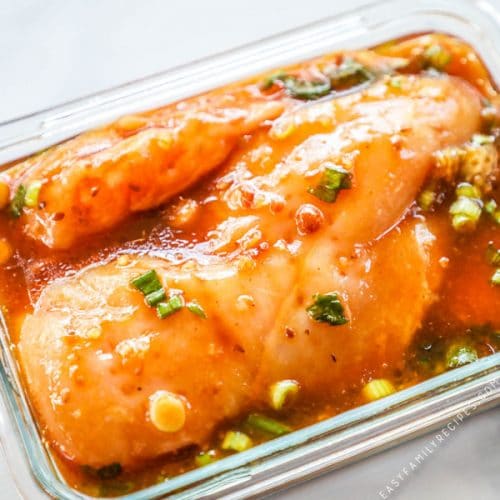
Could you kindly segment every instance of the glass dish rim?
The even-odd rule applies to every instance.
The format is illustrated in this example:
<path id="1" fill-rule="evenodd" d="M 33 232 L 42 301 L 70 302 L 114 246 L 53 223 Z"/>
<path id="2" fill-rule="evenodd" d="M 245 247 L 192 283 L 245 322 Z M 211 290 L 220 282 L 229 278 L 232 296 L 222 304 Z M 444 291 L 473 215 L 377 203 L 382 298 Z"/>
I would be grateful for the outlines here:
<path id="1" fill-rule="evenodd" d="M 113 89 L 5 122 L 0 123 L 0 138 L 5 134 L 8 138 L 0 141 L 0 154 L 21 157 L 103 122 L 107 122 L 122 112 L 124 107 L 134 110 L 146 101 L 154 106 L 158 99 L 165 101 L 163 84 L 171 102 L 185 95 L 172 93 L 171 88 L 205 71 L 210 75 L 224 67 L 230 67 L 242 77 L 257 73 L 253 68 L 258 65 L 261 71 L 275 67 L 274 59 L 270 57 L 266 64 L 256 62 L 244 72 L 237 60 L 244 56 L 254 58 L 272 49 L 274 58 L 282 57 L 287 62 L 312 57 L 315 50 L 325 42 L 324 38 L 335 29 L 340 30 L 336 43 L 355 38 L 357 33 L 368 35 L 371 28 L 386 23 L 395 22 L 376 15 L 379 8 L 390 8 L 392 15 L 435 17 L 434 22 L 446 15 L 460 22 L 474 23 L 486 31 L 500 25 L 499 17 L 491 16 L 495 9 L 487 0 L 432 0 L 425 0 L 416 5 L 410 0 L 385 0 L 367 4 L 352 11 L 271 37 Z M 185 473 L 161 484 L 155 485 L 121 497 L 135 500 L 160 497 L 194 485 L 194 489 L 177 496 L 182 499 L 187 494 L 214 494 L 217 487 L 214 481 L 236 481 L 253 473 L 251 462 L 271 460 L 275 455 L 290 453 L 297 448 L 350 424 L 361 433 L 374 423 L 372 419 L 382 418 L 399 408 L 409 408 L 439 391 L 444 391 L 447 395 L 459 398 L 467 385 L 476 382 L 485 386 L 500 377 L 500 353 L 483 359 L 473 364 L 433 378 L 379 401 L 353 409 L 318 423 L 202 468 Z M 33 475 L 45 492 L 55 496 L 71 499 L 91 498 L 69 487 L 54 471 L 49 455 L 43 445 L 17 372 L 17 365 L 11 353 L 7 330 L 2 320 L 0 378 L 2 395 L 19 434 Z M 291 47 L 282 46 L 292 39 L 297 39 L 296 43 L 310 43 L 310 55 L 304 57 Z M 190 86 L 188 95 L 212 88 L 212 84 L 206 83 L 206 88 L 199 84 Z M 500 53 L 495 50 L 494 69 L 496 78 L 500 77 Z M 102 106 L 107 106 L 106 113 L 91 117 Z M 217 81 L 222 84 L 235 79 L 231 77 L 226 81 L 219 76 Z M 204 479 L 209 480 L 208 484 L 197 485 Z M 465 385 L 456 385 L 460 380 Z"/>

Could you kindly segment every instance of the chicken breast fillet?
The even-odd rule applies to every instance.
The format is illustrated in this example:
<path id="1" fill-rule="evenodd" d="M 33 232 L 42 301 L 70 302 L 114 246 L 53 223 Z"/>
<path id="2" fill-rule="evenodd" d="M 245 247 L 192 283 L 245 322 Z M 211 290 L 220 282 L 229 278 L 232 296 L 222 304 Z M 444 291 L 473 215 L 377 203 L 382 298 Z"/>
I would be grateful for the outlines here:
<path id="1" fill-rule="evenodd" d="M 284 378 L 296 378 L 306 395 L 338 391 L 380 369 L 380 360 L 397 363 L 433 300 L 441 280 L 440 258 L 450 251 L 449 225 L 436 217 L 413 219 L 408 210 L 433 166 L 432 153 L 441 147 L 464 142 L 480 125 L 480 95 L 460 79 L 407 76 L 396 89 L 383 80 L 358 93 L 290 110 L 241 141 L 212 183 L 209 200 L 186 199 L 183 206 L 169 207 L 172 223 L 183 222 L 187 201 L 201 236 L 187 260 L 174 264 L 167 251 L 156 249 L 157 256 L 135 255 L 84 269 L 73 276 L 61 278 L 46 287 L 22 327 L 19 350 L 33 404 L 47 437 L 65 456 L 77 463 L 98 467 L 117 462 L 128 468 L 191 443 L 204 444 L 218 424 L 264 402 L 270 384 Z M 200 303 L 208 317 L 199 317 L 185 308 L 162 321 L 129 281 L 154 268 L 166 291 Z M 187 419 L 180 430 L 166 432 L 153 425 L 150 402 L 160 391 L 176 394 L 182 400 Z M 336 326 L 314 320 L 306 311 L 316 293 L 336 292 L 348 323 Z M 341 190 L 335 203 L 324 202 L 310 193 L 331 165 L 344 168 L 352 176 L 350 189 Z M 173 177 L 161 185 L 170 194 L 177 191 L 179 179 Z M 143 182 L 134 175 L 122 182 Z M 141 149 L 131 145 L 131 154 L 140 155 Z M 130 170 L 124 170 L 120 176 L 132 175 Z"/>
<path id="2" fill-rule="evenodd" d="M 143 116 L 128 116 L 110 127 L 87 133 L 28 160 L 12 169 L 7 177 L 14 186 L 29 186 L 40 183 L 37 207 L 26 208 L 21 218 L 25 234 L 51 248 L 66 249 L 87 236 L 113 227 L 131 214 L 155 207 L 189 187 L 224 161 L 242 135 L 252 132 L 267 120 L 275 118 L 282 112 L 284 104 L 252 95 L 251 88 L 231 94 L 204 99 L 200 97 L 179 110 L 174 106 Z"/>
<path id="3" fill-rule="evenodd" d="M 146 113 L 124 117 L 113 124 L 81 135 L 18 164 L 2 177 L 14 192 L 21 187 L 38 186 L 37 206 L 24 207 L 19 223 L 27 237 L 54 249 L 68 249 L 92 235 L 111 229 L 132 214 L 157 207 L 188 188 L 218 167 L 241 145 L 242 138 L 266 128 L 271 120 L 284 115 L 274 128 L 276 138 L 287 134 L 294 126 L 294 120 L 306 119 L 304 129 L 308 135 L 313 131 L 331 131 L 331 126 L 355 118 L 358 113 L 356 109 L 359 93 L 352 99 L 342 99 L 335 103 L 304 110 L 295 118 L 300 102 L 283 92 L 268 93 L 262 89 L 262 77 L 221 89 Z M 458 65 L 469 80 L 482 89 L 481 82 L 487 81 L 479 70 L 477 59 L 464 55 L 467 46 L 451 38 L 434 35 L 414 39 L 385 50 L 388 56 L 371 51 L 359 51 L 317 59 L 296 68 L 297 74 L 307 79 L 317 78 L 318 72 L 338 63 L 340 57 L 357 61 L 379 77 L 407 64 L 413 52 L 419 53 L 432 43 L 441 44 L 453 55 L 453 61 L 466 61 L 466 72 L 460 62 L 453 62 L 452 71 Z M 426 92 L 442 92 L 442 108 L 453 106 L 454 90 L 450 94 L 436 82 L 428 86 L 424 78 L 419 91 L 392 85 L 390 78 L 377 87 L 379 94 L 365 92 L 363 100 L 374 100 L 372 115 L 382 118 L 376 109 L 383 93 L 394 100 L 391 106 L 384 106 L 385 119 L 401 119 L 404 107 L 400 108 L 397 96 L 403 97 L 413 91 L 414 105 L 425 104 L 427 97 L 431 107 L 439 94 L 425 96 Z M 439 125 L 441 118 L 428 111 L 426 126 Z M 446 142 L 453 142 L 454 129 Z M 363 102 L 364 115 L 368 110 L 367 102 Z"/>

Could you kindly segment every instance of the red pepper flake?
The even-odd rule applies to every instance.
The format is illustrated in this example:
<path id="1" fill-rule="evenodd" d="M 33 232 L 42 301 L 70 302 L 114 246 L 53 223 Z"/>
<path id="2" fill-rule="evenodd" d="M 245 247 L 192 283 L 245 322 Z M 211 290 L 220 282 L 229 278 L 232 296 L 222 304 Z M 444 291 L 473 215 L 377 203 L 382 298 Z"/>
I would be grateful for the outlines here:
<path id="1" fill-rule="evenodd" d="M 292 328 L 288 327 L 285 327 L 285 335 L 289 338 L 293 338 L 295 336 L 295 332 Z"/>
<path id="2" fill-rule="evenodd" d="M 55 221 L 60 221 L 64 219 L 65 215 L 65 214 L 61 212 L 58 212 L 54 214 L 53 219 Z"/>
<path id="3" fill-rule="evenodd" d="M 331 357 L 332 361 L 335 363 L 337 362 L 337 358 L 336 357 L 332 352 Z"/>
<path id="4" fill-rule="evenodd" d="M 245 208 L 252 208 L 253 206 L 254 201 L 255 197 L 255 193 L 248 188 L 248 187 L 245 186 L 240 188 L 241 202 L 242 207 Z"/>
<path id="5" fill-rule="evenodd" d="M 307 335 L 311 334 L 310 333 L 310 330 L 309 329 L 305 329 L 304 333 Z"/>
<path id="6" fill-rule="evenodd" d="M 234 351 L 238 352 L 245 353 L 245 349 L 240 345 L 239 344 L 235 344 L 233 350 L 234 348 Z"/>
<path id="7" fill-rule="evenodd" d="M 275 214 L 281 212 L 286 204 L 282 198 L 273 198 L 270 203 L 270 207 L 271 213 Z"/>
<path id="8" fill-rule="evenodd" d="M 138 192 L 141 190 L 140 186 L 135 185 L 133 184 L 129 184 L 129 188 L 131 191 Z"/>

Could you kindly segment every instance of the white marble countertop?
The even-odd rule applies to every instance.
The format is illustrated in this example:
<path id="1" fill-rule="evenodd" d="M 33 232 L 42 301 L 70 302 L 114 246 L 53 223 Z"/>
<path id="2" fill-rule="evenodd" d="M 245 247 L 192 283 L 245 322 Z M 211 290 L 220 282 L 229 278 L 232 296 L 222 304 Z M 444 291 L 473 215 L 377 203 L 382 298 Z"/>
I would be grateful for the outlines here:
<path id="1" fill-rule="evenodd" d="M 28 0 L 0 0 L 0 121 L 22 115 L 129 81 L 192 60 L 355 7 L 367 1 L 311 0 L 304 2 L 286 0 L 239 2 L 224 0 L 175 2 L 156 0 L 100 0 L 75 1 L 59 0 L 32 1 Z M 433 435 L 423 437 L 277 495 L 290 500 L 308 497 L 316 499 L 334 498 L 355 500 L 388 498 L 441 500 L 446 499 L 479 498 L 483 500 L 498 499 L 500 494 L 500 407 L 466 421 L 429 456 L 419 468 L 407 475 L 402 471 L 431 439 Z M 0 500 L 18 499 L 3 457 L 0 456 Z M 391 480 L 400 483 L 396 489 Z"/>

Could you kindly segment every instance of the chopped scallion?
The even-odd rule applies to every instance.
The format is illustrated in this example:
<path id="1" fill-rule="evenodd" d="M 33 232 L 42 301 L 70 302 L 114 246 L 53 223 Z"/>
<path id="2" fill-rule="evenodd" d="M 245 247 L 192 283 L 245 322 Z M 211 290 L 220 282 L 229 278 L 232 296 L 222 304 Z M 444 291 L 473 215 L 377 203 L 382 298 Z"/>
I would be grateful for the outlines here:
<path id="1" fill-rule="evenodd" d="M 341 166 L 330 165 L 325 168 L 322 179 L 316 187 L 308 189 L 308 192 L 324 202 L 331 203 L 335 202 L 339 191 L 343 189 L 349 189 L 351 186 L 351 174 Z"/>
<path id="2" fill-rule="evenodd" d="M 145 300 L 148 305 L 152 307 L 154 307 L 155 306 L 166 298 L 166 294 L 165 289 L 161 288 L 157 290 L 150 293 L 145 296 Z"/>
<path id="3" fill-rule="evenodd" d="M 420 194 L 418 198 L 418 204 L 422 210 L 427 211 L 429 211 L 434 203 L 437 197 L 437 196 L 436 192 L 430 189 L 424 189 Z"/>
<path id="4" fill-rule="evenodd" d="M 494 242 L 489 242 L 486 254 L 488 260 L 491 265 L 498 267 L 500 267 L 500 248 L 496 248 L 493 243 Z"/>
<path id="5" fill-rule="evenodd" d="M 10 215 L 14 218 L 19 218 L 22 214 L 25 203 L 26 187 L 21 183 L 17 188 L 17 189 L 10 203 Z"/>
<path id="6" fill-rule="evenodd" d="M 500 286 L 500 268 L 498 269 L 496 269 L 490 279 L 490 283 L 494 286 Z"/>
<path id="7" fill-rule="evenodd" d="M 282 81 L 289 76 L 286 72 L 282 71 L 278 71 L 265 78 L 262 83 L 261 87 L 264 91 L 270 88 L 278 81 Z"/>
<path id="8" fill-rule="evenodd" d="M 200 452 L 195 458 L 195 463 L 198 467 L 202 467 L 207 465 L 216 461 L 216 455 L 214 450 L 209 450 L 211 451 L 204 452 Z"/>
<path id="9" fill-rule="evenodd" d="M 250 428 L 265 432 L 269 434 L 279 436 L 291 432 L 292 429 L 288 426 L 274 419 L 258 414 L 250 414 L 247 418 L 246 423 Z"/>
<path id="10" fill-rule="evenodd" d="M 288 94 L 295 98 L 306 100 L 311 100 L 316 99 L 325 95 L 329 92 L 331 88 L 330 81 L 326 78 L 319 80 L 305 80 L 283 72 L 279 72 L 267 78 L 261 88 L 266 89 L 270 87 L 278 81 L 282 82 Z"/>
<path id="11" fill-rule="evenodd" d="M 461 214 L 457 214 L 452 217 L 452 225 L 454 229 L 458 232 L 469 232 L 474 230 L 476 226 L 476 222 L 466 215 Z"/>
<path id="12" fill-rule="evenodd" d="M 284 83 L 287 90 L 292 97 L 305 100 L 313 100 L 328 94 L 331 88 L 329 80 L 321 80 L 311 81 L 295 78 L 287 78 Z"/>
<path id="13" fill-rule="evenodd" d="M 332 90 L 344 90 L 374 79 L 374 75 L 364 66 L 358 62 L 351 59 L 346 59 L 337 67 L 326 71 L 321 79 L 312 80 L 308 80 L 300 78 L 282 71 L 272 74 L 263 81 L 262 85 L 262 89 L 268 89 L 277 82 L 281 82 L 289 95 L 298 99 L 311 100 L 321 97 L 327 94 Z"/>
<path id="14" fill-rule="evenodd" d="M 403 83 L 402 77 L 398 75 L 399 76 L 390 77 L 388 81 L 389 86 L 396 89 L 402 89 L 402 81 Z"/>
<path id="15" fill-rule="evenodd" d="M 193 300 L 186 304 L 187 309 L 192 313 L 204 319 L 208 318 L 204 310 L 201 305 L 197 302 Z"/>
<path id="16" fill-rule="evenodd" d="M 452 224 L 455 230 L 459 232 L 466 232 L 475 229 L 481 215 L 482 207 L 480 200 L 463 196 L 460 196 L 450 207 L 449 212 L 452 216 Z"/>
<path id="17" fill-rule="evenodd" d="M 299 383 L 295 380 L 281 380 L 271 385 L 269 392 L 270 401 L 271 407 L 275 410 L 280 410 L 288 403 L 297 396 L 300 387 Z"/>
<path id="18" fill-rule="evenodd" d="M 497 204 L 495 200 L 494 199 L 490 199 L 485 203 L 484 208 L 485 212 L 491 215 L 494 214 L 497 208 Z"/>
<path id="19" fill-rule="evenodd" d="M 481 193 L 478 187 L 471 184 L 467 182 L 460 182 L 456 188 L 456 193 L 457 197 L 463 196 L 469 198 L 474 198 L 481 199 Z"/>
<path id="20" fill-rule="evenodd" d="M 86 465 L 82 466 L 82 471 L 86 474 L 90 476 L 96 477 L 101 480 L 108 480 L 113 479 L 119 476 L 122 472 L 122 467 L 120 463 L 111 463 L 111 464 L 104 466 L 100 468 L 96 468 Z"/>
<path id="21" fill-rule="evenodd" d="M 148 271 L 140 276 L 136 278 L 131 281 L 132 286 L 133 286 L 140 291 L 146 296 L 161 289 L 162 287 L 157 274 L 154 269 Z"/>
<path id="22" fill-rule="evenodd" d="M 330 79 L 332 89 L 337 90 L 344 90 L 361 84 L 374 79 L 373 73 L 360 63 L 347 57 L 339 66 L 327 72 L 327 74 Z"/>
<path id="23" fill-rule="evenodd" d="M 26 190 L 25 197 L 25 206 L 32 208 L 37 207 L 40 190 L 42 186 L 42 181 L 34 181 L 29 184 Z"/>
<path id="24" fill-rule="evenodd" d="M 490 199 L 485 203 L 484 207 L 484 211 L 489 214 L 496 223 L 500 225 L 500 209 L 494 199 Z"/>
<path id="25" fill-rule="evenodd" d="M 362 391 L 365 398 L 369 401 L 374 401 L 387 396 L 396 392 L 394 385 L 387 379 L 374 379 L 365 385 Z"/>
<path id="26" fill-rule="evenodd" d="M 479 134 L 474 134 L 472 137 L 471 142 L 476 145 L 478 145 L 493 144 L 495 141 L 495 137 L 491 135 Z"/>
<path id="27" fill-rule="evenodd" d="M 495 177 L 495 171 L 497 167 L 497 154 L 495 145 L 487 143 L 482 145 L 479 145 L 472 142 L 463 148 L 464 154 L 460 167 L 459 172 L 462 177 L 469 181 L 473 180 L 475 184 L 487 191 L 491 190 L 493 180 Z"/>
<path id="28" fill-rule="evenodd" d="M 478 360 L 478 355 L 475 349 L 471 347 L 465 346 L 460 346 L 454 345 L 449 348 L 446 354 L 446 366 L 450 369 L 455 368 L 474 362 Z"/>
<path id="29" fill-rule="evenodd" d="M 228 431 L 225 436 L 221 446 L 222 450 L 230 450 L 240 452 L 244 451 L 252 447 L 253 443 L 250 437 L 243 432 L 235 431 Z"/>
<path id="30" fill-rule="evenodd" d="M 423 55 L 424 59 L 424 65 L 428 68 L 433 68 L 439 71 L 441 71 L 451 62 L 452 58 L 450 53 L 440 45 L 436 44 L 437 45 L 432 45 L 426 49 Z"/>
<path id="31" fill-rule="evenodd" d="M 181 310 L 184 305 L 184 300 L 182 296 L 178 295 L 174 295 L 166 302 L 162 302 L 158 303 L 157 308 L 157 312 L 160 319 L 163 319 Z"/>
<path id="32" fill-rule="evenodd" d="M 122 472 L 122 467 L 120 463 L 112 463 L 112 464 L 100 468 L 97 472 L 98 476 L 102 479 L 110 479 L 115 478 L 121 474 Z"/>
<path id="33" fill-rule="evenodd" d="M 306 310 L 309 316 L 316 321 L 328 323 L 333 326 L 342 325 L 348 322 L 348 321 L 344 315 L 344 310 L 342 305 L 336 292 L 330 292 L 325 294 L 317 294 L 313 296 L 314 303 L 309 306 Z"/>

